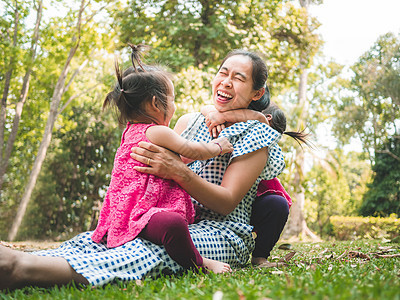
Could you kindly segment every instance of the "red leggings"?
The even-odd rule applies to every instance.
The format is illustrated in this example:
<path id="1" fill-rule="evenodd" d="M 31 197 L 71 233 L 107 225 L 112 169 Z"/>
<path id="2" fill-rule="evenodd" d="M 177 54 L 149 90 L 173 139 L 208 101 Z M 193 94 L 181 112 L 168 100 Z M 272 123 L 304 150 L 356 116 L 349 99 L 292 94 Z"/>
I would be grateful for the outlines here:
<path id="1" fill-rule="evenodd" d="M 203 264 L 203 259 L 194 245 L 189 232 L 188 225 L 184 218 L 179 214 L 175 212 L 160 212 L 153 215 L 146 226 L 141 232 L 139 236 L 155 244 L 164 246 L 170 257 L 180 265 L 185 268 L 201 267 Z"/>

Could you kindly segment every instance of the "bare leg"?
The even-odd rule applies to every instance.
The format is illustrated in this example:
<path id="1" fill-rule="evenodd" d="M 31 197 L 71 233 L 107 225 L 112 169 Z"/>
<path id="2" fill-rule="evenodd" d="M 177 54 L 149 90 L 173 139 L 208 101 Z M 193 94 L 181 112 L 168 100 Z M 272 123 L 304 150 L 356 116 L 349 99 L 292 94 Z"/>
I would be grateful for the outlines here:
<path id="1" fill-rule="evenodd" d="M 22 288 L 20 287 L 28 286 L 49 287 L 57 285 L 65 285 L 74 282 L 80 284 L 89 284 L 86 278 L 76 272 L 63 257 L 52 257 L 38 256 L 16 250 L 13 250 L 3 246 L 0 246 L 0 290 Z"/>
<path id="2" fill-rule="evenodd" d="M 203 257 L 203 267 L 215 273 L 223 273 L 230 272 L 232 271 L 229 264 L 215 260 L 210 259 L 206 258 Z"/>

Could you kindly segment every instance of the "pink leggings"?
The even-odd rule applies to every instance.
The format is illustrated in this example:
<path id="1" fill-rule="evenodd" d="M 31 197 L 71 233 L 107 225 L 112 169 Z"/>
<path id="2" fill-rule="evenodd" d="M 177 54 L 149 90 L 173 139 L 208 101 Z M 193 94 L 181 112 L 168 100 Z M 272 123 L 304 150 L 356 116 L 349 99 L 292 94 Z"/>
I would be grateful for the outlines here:
<path id="1" fill-rule="evenodd" d="M 160 212 L 153 215 L 146 226 L 138 236 L 158 245 L 163 245 L 170 257 L 180 265 L 185 268 L 201 267 L 203 264 L 203 259 L 194 245 L 189 232 L 188 225 L 184 218 L 179 214 L 175 212 Z"/>

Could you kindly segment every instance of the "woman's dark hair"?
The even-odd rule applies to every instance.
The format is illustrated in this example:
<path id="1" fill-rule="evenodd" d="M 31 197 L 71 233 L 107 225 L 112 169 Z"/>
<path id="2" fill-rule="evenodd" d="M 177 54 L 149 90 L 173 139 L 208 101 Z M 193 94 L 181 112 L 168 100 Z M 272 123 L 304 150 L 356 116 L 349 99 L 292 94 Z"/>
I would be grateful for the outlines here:
<path id="1" fill-rule="evenodd" d="M 270 102 L 270 92 L 268 87 L 266 84 L 268 77 L 268 70 L 266 65 L 262 58 L 256 53 L 241 49 L 237 49 L 229 52 L 220 65 L 219 70 L 227 59 L 233 56 L 239 55 L 246 56 L 250 58 L 252 62 L 252 69 L 253 89 L 258 90 L 265 87 L 265 93 L 260 99 L 256 101 L 252 101 L 248 107 L 250 109 L 258 111 L 262 111 L 263 109 L 267 108 Z"/>
<path id="2" fill-rule="evenodd" d="M 296 132 L 290 131 L 291 132 L 286 132 L 287 121 L 284 112 L 280 109 L 278 105 L 272 102 L 271 102 L 267 108 L 262 111 L 265 116 L 270 115 L 272 117 L 270 122 L 270 126 L 281 134 L 285 134 L 291 137 L 301 146 L 301 142 L 312 148 L 314 147 L 308 139 L 309 133 L 304 133 L 305 129 Z"/>
<path id="3" fill-rule="evenodd" d="M 167 96 L 171 93 L 169 83 L 171 75 L 159 67 L 155 66 L 148 66 L 143 64 L 141 60 L 141 52 L 145 49 L 145 45 L 135 45 L 129 44 L 132 50 L 131 58 L 133 66 L 122 72 L 121 68 L 116 60 L 115 67 L 117 83 L 113 91 L 107 94 L 103 104 L 103 109 L 109 106 L 115 106 L 118 110 L 118 120 L 121 125 L 127 125 L 125 124 L 140 117 L 144 117 L 154 122 L 156 121 L 145 112 L 145 103 L 151 102 L 154 96 L 158 107 L 164 111 L 164 117 L 167 112 Z"/>

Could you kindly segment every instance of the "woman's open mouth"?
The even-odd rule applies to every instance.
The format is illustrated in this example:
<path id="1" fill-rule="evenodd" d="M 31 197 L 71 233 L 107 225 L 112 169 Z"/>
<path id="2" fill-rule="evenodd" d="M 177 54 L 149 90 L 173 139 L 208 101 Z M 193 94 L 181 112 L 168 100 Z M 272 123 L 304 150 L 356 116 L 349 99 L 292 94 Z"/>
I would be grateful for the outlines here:
<path id="1" fill-rule="evenodd" d="M 217 93 L 217 101 L 222 102 L 229 102 L 233 97 L 233 96 L 225 92 L 218 90 Z"/>

